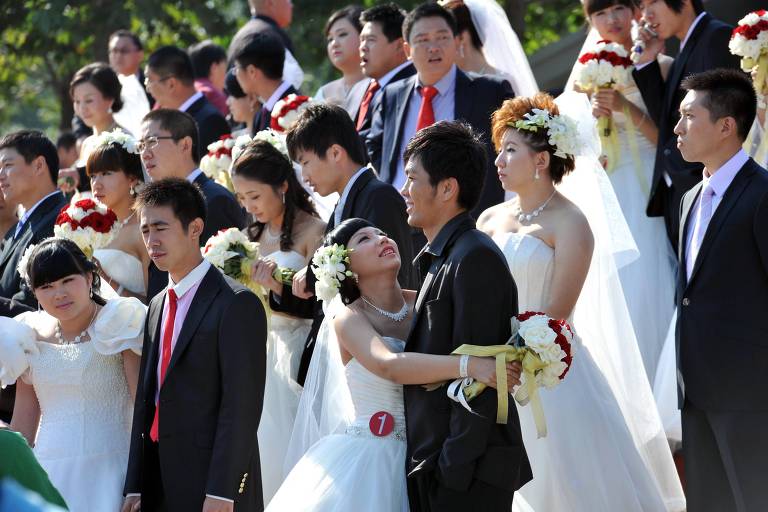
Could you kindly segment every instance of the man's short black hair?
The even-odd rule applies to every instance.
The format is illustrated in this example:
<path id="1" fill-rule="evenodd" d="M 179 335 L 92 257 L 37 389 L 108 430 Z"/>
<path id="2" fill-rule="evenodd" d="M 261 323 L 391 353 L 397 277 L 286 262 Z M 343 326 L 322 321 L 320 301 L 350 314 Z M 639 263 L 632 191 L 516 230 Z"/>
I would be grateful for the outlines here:
<path id="1" fill-rule="evenodd" d="M 487 163 L 487 154 L 483 143 L 468 124 L 457 121 L 441 121 L 417 132 L 407 145 L 403 158 L 406 166 L 411 159 L 416 159 L 429 176 L 430 183 L 434 188 L 442 181 L 449 178 L 455 178 L 459 186 L 458 204 L 468 210 L 474 208 L 479 200 L 483 186 Z"/>
<path id="2" fill-rule="evenodd" d="M 457 24 L 455 19 L 449 11 L 438 4 L 434 3 L 424 3 L 419 5 L 407 14 L 404 20 L 402 30 L 403 37 L 406 42 L 409 42 L 409 38 L 413 27 L 415 23 L 424 18 L 437 17 L 444 19 L 455 37 L 459 35 Z"/>
<path id="3" fill-rule="evenodd" d="M 277 35 L 270 32 L 261 32 L 245 38 L 237 48 L 233 51 L 233 58 L 241 68 L 245 68 L 250 65 L 252 65 L 261 70 L 267 78 L 274 80 L 278 80 L 282 78 L 285 58 L 285 46 L 281 40 Z"/>
<path id="4" fill-rule="evenodd" d="M 186 230 L 194 219 L 199 218 L 206 222 L 207 210 L 204 195 L 198 186 L 184 179 L 178 178 L 167 178 L 150 182 L 139 192 L 136 202 L 137 208 L 152 207 L 170 207 L 174 214 L 179 220 L 182 226 Z"/>
<path id="5" fill-rule="evenodd" d="M 138 36 L 132 32 L 124 29 L 120 29 L 112 33 L 109 37 L 109 42 L 116 38 L 120 38 L 125 37 L 131 39 L 136 49 L 142 51 L 144 48 L 142 43 Z"/>
<path id="6" fill-rule="evenodd" d="M 403 23 L 407 13 L 395 3 L 389 3 L 387 4 L 377 5 L 366 10 L 360 15 L 360 23 L 364 25 L 366 23 L 377 23 L 389 42 L 391 42 L 403 37 Z"/>
<path id="7" fill-rule="evenodd" d="M 734 69 L 719 68 L 688 76 L 680 85 L 684 90 L 706 92 L 707 94 L 703 102 L 704 107 L 709 111 L 712 122 L 725 117 L 733 117 L 736 121 L 738 135 L 740 140 L 745 141 L 755 119 L 757 99 L 753 84 L 749 77 L 744 73 Z"/>
<path id="8" fill-rule="evenodd" d="M 57 138 L 56 145 L 57 149 L 62 149 L 69 150 L 77 145 L 77 138 L 75 134 L 71 132 L 64 132 Z"/>
<path id="9" fill-rule="evenodd" d="M 174 143 L 186 137 L 192 138 L 192 157 L 196 163 L 199 162 L 199 135 L 197 123 L 193 117 L 187 113 L 178 110 L 162 108 L 150 111 L 142 120 L 142 124 L 154 121 L 158 122 L 161 129 L 168 132 L 173 137 Z"/>
<path id="10" fill-rule="evenodd" d="M 297 154 L 301 151 L 311 151 L 321 158 L 325 158 L 326 152 L 332 145 L 337 144 L 345 150 L 352 161 L 362 166 L 367 162 L 366 153 L 362 142 L 353 122 L 346 110 L 339 106 L 323 103 L 319 103 L 310 106 L 300 115 L 296 123 L 286 134 L 286 141 L 289 153 L 293 160 L 297 160 Z"/>
<path id="11" fill-rule="evenodd" d="M 58 152 L 52 141 L 45 136 L 42 132 L 35 130 L 22 130 L 5 135 L 0 141 L 0 149 L 13 149 L 23 157 L 25 162 L 29 165 L 36 157 L 43 156 L 48 167 L 50 177 L 53 184 L 56 184 L 58 179 L 59 163 Z"/>
<path id="12" fill-rule="evenodd" d="M 663 0 L 666 5 L 672 10 L 677 13 L 681 13 L 683 9 L 684 4 L 684 0 Z M 690 0 L 694 11 L 697 15 L 704 11 L 704 8 L 702 0 Z"/>
<path id="13" fill-rule="evenodd" d="M 163 46 L 151 54 L 147 62 L 147 67 L 162 78 L 173 77 L 180 81 L 183 84 L 189 86 L 193 85 L 194 79 L 194 73 L 192 63 L 188 54 L 183 50 L 175 46 Z"/>
<path id="14" fill-rule="evenodd" d="M 226 51 L 220 46 L 214 43 L 210 40 L 205 40 L 189 47 L 188 54 L 192 63 L 194 75 L 195 78 L 209 78 L 211 66 L 216 63 L 225 62 L 227 59 Z"/>

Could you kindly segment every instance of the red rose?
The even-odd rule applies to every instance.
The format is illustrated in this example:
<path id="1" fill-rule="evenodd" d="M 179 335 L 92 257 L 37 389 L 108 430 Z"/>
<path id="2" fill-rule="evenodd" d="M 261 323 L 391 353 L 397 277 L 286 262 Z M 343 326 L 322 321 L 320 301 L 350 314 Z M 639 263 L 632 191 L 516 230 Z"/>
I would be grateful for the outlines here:
<path id="1" fill-rule="evenodd" d="M 519 322 L 521 322 L 525 321 L 534 316 L 539 315 L 544 315 L 544 313 L 539 312 L 527 311 L 517 315 L 517 318 Z"/>
<path id="2" fill-rule="evenodd" d="M 95 201 L 94 201 L 90 199 L 83 199 L 78 201 L 73 205 L 86 211 L 96 209 L 97 205 L 96 205 Z"/>

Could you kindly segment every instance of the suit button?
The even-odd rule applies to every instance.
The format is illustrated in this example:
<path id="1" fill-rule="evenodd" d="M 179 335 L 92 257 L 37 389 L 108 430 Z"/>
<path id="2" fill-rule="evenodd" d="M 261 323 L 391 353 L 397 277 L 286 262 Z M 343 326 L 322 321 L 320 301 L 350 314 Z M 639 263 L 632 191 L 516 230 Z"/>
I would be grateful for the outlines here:
<path id="1" fill-rule="evenodd" d="M 690 303 L 690 301 L 687 297 L 682 299 L 682 305 L 684 306 L 688 306 Z"/>
<path id="2" fill-rule="evenodd" d="M 245 479 L 248 475 L 248 473 L 244 473 L 243 478 Z"/>
<path id="3" fill-rule="evenodd" d="M 672 152 L 671 149 L 667 148 L 668 149 L 664 149 L 663 154 L 666 156 L 670 156 Z"/>

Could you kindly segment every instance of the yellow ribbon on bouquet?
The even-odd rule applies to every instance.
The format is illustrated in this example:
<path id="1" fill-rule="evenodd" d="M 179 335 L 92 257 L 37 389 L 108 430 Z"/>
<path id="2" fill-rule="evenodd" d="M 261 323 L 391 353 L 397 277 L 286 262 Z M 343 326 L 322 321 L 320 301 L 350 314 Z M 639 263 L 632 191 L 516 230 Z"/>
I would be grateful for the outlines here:
<path id="1" fill-rule="evenodd" d="M 520 361 L 525 375 L 525 385 L 515 393 L 515 398 L 522 406 L 530 403 L 539 438 L 546 436 L 547 432 L 545 419 L 536 384 L 535 373 L 546 365 L 528 349 L 511 345 L 501 345 L 481 346 L 464 344 L 453 351 L 453 355 L 466 355 L 480 357 L 494 357 L 496 364 L 497 404 L 497 412 L 496 423 L 506 424 L 508 419 L 508 402 L 506 362 Z M 485 384 L 476 381 L 463 388 L 464 397 L 468 401 L 480 395 L 486 388 Z"/>

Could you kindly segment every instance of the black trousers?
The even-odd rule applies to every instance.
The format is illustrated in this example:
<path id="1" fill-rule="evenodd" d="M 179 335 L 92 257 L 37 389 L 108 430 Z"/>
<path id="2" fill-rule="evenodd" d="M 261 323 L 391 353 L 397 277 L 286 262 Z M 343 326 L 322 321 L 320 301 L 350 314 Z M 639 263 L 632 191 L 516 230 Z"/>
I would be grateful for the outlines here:
<path id="1" fill-rule="evenodd" d="M 439 483 L 434 472 L 421 472 L 407 479 L 408 495 L 411 512 L 471 512 L 475 511 L 492 512 L 507 512 L 511 510 L 514 492 L 490 485 L 480 480 L 474 480 L 467 491 L 463 492 L 445 487 Z"/>
<path id="2" fill-rule="evenodd" d="M 682 436 L 686 481 L 687 512 L 754 512 L 768 510 L 768 485 L 765 478 L 768 473 L 768 412 L 762 411 L 752 412 L 730 411 L 722 412 L 702 411 L 686 400 L 682 410 Z"/>
<path id="3" fill-rule="evenodd" d="M 162 477 L 159 456 L 159 446 L 157 442 L 148 441 L 144 453 L 144 461 L 143 490 L 141 498 L 141 510 L 151 512 L 165 512 L 168 510 L 166 505 L 162 482 Z"/>

